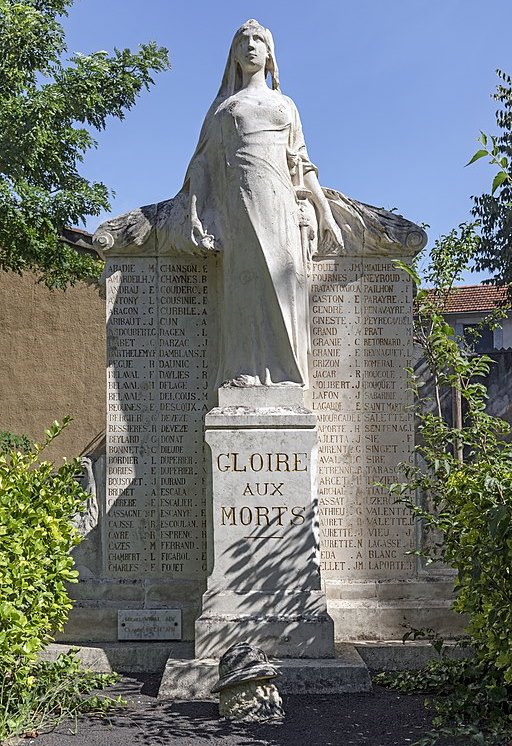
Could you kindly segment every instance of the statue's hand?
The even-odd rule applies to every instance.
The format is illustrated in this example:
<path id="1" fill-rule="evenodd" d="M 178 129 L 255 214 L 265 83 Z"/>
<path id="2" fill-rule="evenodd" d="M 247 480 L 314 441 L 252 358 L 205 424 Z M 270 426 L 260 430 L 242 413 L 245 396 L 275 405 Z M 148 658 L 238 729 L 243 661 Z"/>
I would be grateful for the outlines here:
<path id="1" fill-rule="evenodd" d="M 211 251 L 216 251 L 215 240 L 214 236 L 205 232 L 200 221 L 196 219 L 197 220 L 192 220 L 192 226 L 191 237 L 193 244 L 199 248 Z"/>
<path id="2" fill-rule="evenodd" d="M 213 235 L 209 234 L 205 231 L 197 213 L 197 200 L 195 195 L 193 194 L 191 204 L 191 213 L 190 217 L 191 221 L 191 232 L 190 237 L 194 245 L 201 249 L 208 251 L 214 251 L 218 250 L 215 244 L 215 239 Z"/>
<path id="3" fill-rule="evenodd" d="M 319 216 L 319 230 L 318 253 L 322 255 L 338 252 L 344 250 L 344 242 L 340 228 L 329 210 Z"/>

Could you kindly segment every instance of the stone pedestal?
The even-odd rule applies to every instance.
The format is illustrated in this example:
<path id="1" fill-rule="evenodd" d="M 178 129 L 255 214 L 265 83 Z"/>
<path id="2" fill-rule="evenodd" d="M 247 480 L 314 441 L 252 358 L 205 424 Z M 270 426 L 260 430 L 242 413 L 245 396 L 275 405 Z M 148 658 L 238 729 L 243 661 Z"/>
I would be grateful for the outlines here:
<path id="1" fill-rule="evenodd" d="M 107 258 L 107 411 L 104 484 L 87 524 L 89 548 L 80 552 L 80 581 L 66 634 L 69 639 L 118 640 L 120 618 L 144 618 L 151 624 L 141 632 L 152 640 L 155 618 L 182 619 L 182 643 L 195 640 L 197 657 L 218 656 L 231 644 L 245 639 L 277 657 L 323 658 L 333 655 L 333 622 L 337 640 L 401 639 L 404 625 L 433 627 L 445 637 L 454 626 L 450 610 L 453 577 L 424 567 L 416 555 L 422 538 L 412 512 L 389 495 L 389 485 L 400 478 L 399 464 L 411 459 L 414 447 L 414 418 L 405 370 L 412 362 L 412 280 L 394 264 L 397 258 L 408 261 L 427 243 L 426 232 L 406 218 L 349 198 L 333 189 L 322 189 L 306 158 L 296 110 L 275 91 L 268 99 L 277 133 L 291 115 L 290 140 L 269 134 L 267 107 L 228 107 L 209 114 L 183 187 L 174 198 L 140 208 L 102 223 L 93 240 Z M 300 387 L 285 385 L 221 389 L 217 406 L 217 384 L 242 372 L 277 381 L 309 381 L 305 402 Z M 320 214 L 341 231 L 333 246 L 323 245 Z M 230 91 L 233 56 L 231 52 L 221 95 Z M 178 629 L 168 624 L 166 634 L 174 639 Z M 268 159 L 259 156 L 269 144 Z"/>
<path id="2" fill-rule="evenodd" d="M 324 658 L 334 656 L 333 623 L 327 613 L 325 596 L 320 583 L 317 506 L 316 492 L 317 440 L 315 416 L 303 406 L 303 395 L 300 387 L 267 387 L 228 388 L 219 390 L 219 406 L 211 410 L 205 417 L 205 439 L 211 451 L 212 472 L 211 535 L 209 539 L 211 570 L 200 616 L 196 623 L 196 658 L 217 658 L 232 644 L 243 641 L 262 647 L 268 655 L 289 658 Z"/>
<path id="3" fill-rule="evenodd" d="M 272 660 L 282 673 L 276 684 L 281 694 L 329 695 L 359 692 L 370 692 L 372 688 L 368 667 L 353 645 L 337 645 L 336 658 L 310 659 L 297 659 L 285 658 Z M 163 674 L 158 695 L 159 700 L 210 700 L 214 698 L 210 691 L 218 679 L 218 660 L 209 659 L 193 660 L 178 660 L 170 658 L 168 661 Z"/>

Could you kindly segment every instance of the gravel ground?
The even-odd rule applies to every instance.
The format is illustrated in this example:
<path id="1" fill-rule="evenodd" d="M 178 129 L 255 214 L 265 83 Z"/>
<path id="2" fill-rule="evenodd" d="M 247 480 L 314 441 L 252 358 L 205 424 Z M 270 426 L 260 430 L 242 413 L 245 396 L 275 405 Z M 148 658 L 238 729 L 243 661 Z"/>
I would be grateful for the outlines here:
<path id="1" fill-rule="evenodd" d="M 215 746 L 321 746 L 410 746 L 429 729 L 430 716 L 423 706 L 424 697 L 417 695 L 403 695 L 376 686 L 371 694 L 351 694 L 322 696 L 288 695 L 284 697 L 286 717 L 282 722 L 255 724 L 235 724 L 219 720 L 216 702 L 156 702 L 159 677 L 151 676 L 125 677 L 113 688 L 113 693 L 122 695 L 128 702 L 126 708 L 111 714 L 108 719 L 84 718 L 79 720 L 76 736 L 74 724 L 63 723 L 54 732 L 27 739 L 22 743 L 37 746 L 187 746 L 191 744 Z M 445 741 L 439 746 L 456 746 L 456 741 Z"/>

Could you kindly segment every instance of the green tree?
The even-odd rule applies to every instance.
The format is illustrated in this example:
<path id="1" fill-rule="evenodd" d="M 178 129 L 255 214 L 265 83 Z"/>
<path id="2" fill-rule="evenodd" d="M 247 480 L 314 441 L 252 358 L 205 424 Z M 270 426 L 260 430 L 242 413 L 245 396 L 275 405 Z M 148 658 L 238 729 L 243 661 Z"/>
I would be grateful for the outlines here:
<path id="1" fill-rule="evenodd" d="M 137 52 L 115 49 L 113 56 L 102 50 L 88 55 L 76 54 L 65 60 L 66 47 L 64 31 L 59 19 L 66 15 L 74 0 L 0 0 L 0 268 L 17 272 L 32 269 L 48 287 L 62 288 L 98 273 L 100 263 L 89 256 L 78 253 L 61 239 L 62 228 L 83 222 L 85 218 L 109 210 L 109 189 L 102 182 L 91 182 L 80 175 L 78 168 L 88 150 L 97 145 L 90 131 L 103 129 L 109 116 L 121 119 L 134 104 L 138 94 L 153 85 L 152 74 L 169 68 L 168 51 L 152 42 L 140 46 Z"/>
<path id="2" fill-rule="evenodd" d="M 492 97 L 500 104 L 496 114 L 496 121 L 500 131 L 500 135 L 488 137 L 484 132 L 479 139 L 481 147 L 473 156 L 469 164 L 481 158 L 488 157 L 491 164 L 497 167 L 497 172 L 494 177 L 491 192 L 474 198 L 473 215 L 480 220 L 481 228 L 481 241 L 479 251 L 475 258 L 475 270 L 493 272 L 495 281 L 508 284 L 512 282 L 512 78 L 498 69 L 497 73 L 501 81 Z"/>

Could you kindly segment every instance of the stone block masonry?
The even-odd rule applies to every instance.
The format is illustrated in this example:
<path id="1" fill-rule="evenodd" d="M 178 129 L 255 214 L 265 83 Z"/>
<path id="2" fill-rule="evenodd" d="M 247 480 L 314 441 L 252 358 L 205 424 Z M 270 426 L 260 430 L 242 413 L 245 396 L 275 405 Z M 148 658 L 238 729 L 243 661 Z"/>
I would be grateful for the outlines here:
<path id="1" fill-rule="evenodd" d="M 311 294 L 312 344 L 311 371 L 311 406 L 317 416 L 319 433 L 319 503 L 323 577 L 328 581 L 348 579 L 352 581 L 415 577 L 417 560 L 406 553 L 415 547 L 415 521 L 408 508 L 395 504 L 385 485 L 397 481 L 398 463 L 409 460 L 414 446 L 414 418 L 411 393 L 408 387 L 405 369 L 412 361 L 412 289 L 409 279 L 395 267 L 392 259 L 342 257 L 317 263 L 313 266 Z"/>
<path id="2" fill-rule="evenodd" d="M 106 529 L 104 538 L 105 576 L 119 578 L 142 577 L 192 578 L 206 573 L 205 472 L 203 457 L 203 418 L 208 408 L 209 328 L 208 262 L 134 258 L 110 261 L 108 270 L 107 325 L 107 440 Z"/>

